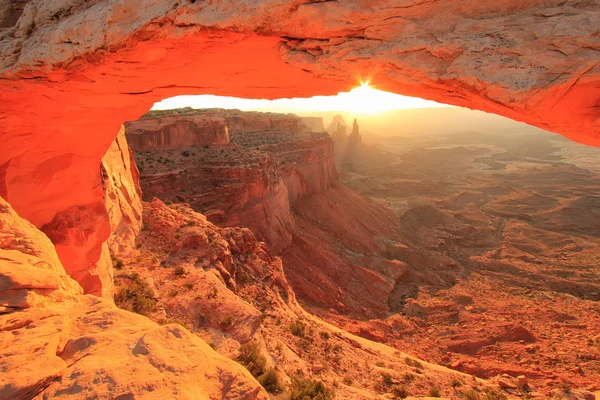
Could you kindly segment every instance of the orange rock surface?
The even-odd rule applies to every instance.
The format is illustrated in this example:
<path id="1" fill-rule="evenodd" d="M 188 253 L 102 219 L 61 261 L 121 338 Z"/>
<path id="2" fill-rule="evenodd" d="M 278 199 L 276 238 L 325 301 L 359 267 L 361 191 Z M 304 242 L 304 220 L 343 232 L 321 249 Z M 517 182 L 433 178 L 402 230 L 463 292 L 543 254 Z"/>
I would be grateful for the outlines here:
<path id="1" fill-rule="evenodd" d="M 205 342 L 176 324 L 160 326 L 146 318 L 117 308 L 111 301 L 90 295 L 82 295 L 82 290 L 76 282 L 67 276 L 49 239 L 31 224 L 18 216 L 4 200 L 0 198 L 0 253 L 3 260 L 0 264 L 0 359 L 0 397 L 4 399 L 30 399 L 36 397 L 82 399 L 93 397 L 129 398 L 133 397 L 206 399 L 213 398 L 244 399 L 268 399 L 266 393 L 242 366 L 215 353 Z"/>

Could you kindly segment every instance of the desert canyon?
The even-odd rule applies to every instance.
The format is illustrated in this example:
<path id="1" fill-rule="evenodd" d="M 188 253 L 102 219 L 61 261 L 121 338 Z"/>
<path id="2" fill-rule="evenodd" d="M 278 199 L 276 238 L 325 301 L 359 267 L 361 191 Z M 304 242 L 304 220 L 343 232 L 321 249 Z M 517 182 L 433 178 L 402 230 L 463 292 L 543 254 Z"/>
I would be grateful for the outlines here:
<path id="1" fill-rule="evenodd" d="M 0 399 L 371 399 L 442 397 L 452 399 L 559 398 L 592 400 L 600 395 L 600 180 L 600 4 L 597 0 L 403 1 L 235 1 L 5 0 L 0 7 Z M 494 113 L 537 127 L 478 130 L 465 127 L 454 133 L 382 136 L 361 118 L 215 109 L 149 110 L 155 102 L 179 94 L 207 94 L 269 99 L 337 94 L 359 85 L 365 79 L 383 90 Z M 449 121 L 457 108 L 431 114 Z"/>

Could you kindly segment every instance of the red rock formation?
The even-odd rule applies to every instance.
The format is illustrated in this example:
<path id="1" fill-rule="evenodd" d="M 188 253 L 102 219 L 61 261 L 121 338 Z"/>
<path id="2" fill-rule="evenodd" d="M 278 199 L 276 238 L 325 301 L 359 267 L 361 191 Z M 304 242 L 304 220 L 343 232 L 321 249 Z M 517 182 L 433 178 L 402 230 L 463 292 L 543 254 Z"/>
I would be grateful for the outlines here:
<path id="1" fill-rule="evenodd" d="M 293 114 L 242 112 L 235 110 L 201 110 L 179 116 L 181 126 L 187 125 L 187 118 L 195 120 L 225 118 L 234 145 L 224 148 L 181 147 L 176 151 L 168 151 L 171 146 L 165 146 L 153 152 L 136 152 L 137 162 L 144 171 L 141 182 L 146 200 L 157 197 L 167 201 L 184 201 L 189 203 L 193 208 L 206 214 L 210 221 L 228 226 L 245 226 L 250 228 L 277 253 L 289 245 L 292 239 L 293 225 L 291 207 L 298 198 L 305 195 L 323 192 L 337 182 L 337 173 L 333 164 L 333 150 L 331 140 L 322 134 L 307 133 L 301 119 Z M 145 119 L 127 124 L 128 128 L 139 133 L 138 122 L 145 126 Z M 147 131 L 147 135 L 154 135 L 153 131 Z"/>
<path id="2" fill-rule="evenodd" d="M 135 164 L 132 153 L 127 144 L 124 127 L 122 127 L 117 137 L 103 158 L 101 164 L 107 211 L 109 215 L 112 233 L 107 243 L 111 253 L 117 255 L 122 251 L 131 249 L 133 245 L 141 227 L 142 196 L 139 184 L 139 172 Z"/>
<path id="3" fill-rule="evenodd" d="M 336 168 L 341 171 L 343 166 L 347 147 L 348 143 L 347 126 L 344 120 L 342 115 L 336 115 L 333 119 L 330 125 L 328 126 L 327 131 L 331 136 L 334 144 L 334 157 Z"/>
<path id="4" fill-rule="evenodd" d="M 592 145 L 600 145 L 598 65 L 597 6 L 592 3 L 559 4 L 552 1 L 505 0 L 493 3 L 470 0 L 458 3 L 450 0 L 406 4 L 338 2 L 315 2 L 237 3 L 234 11 L 229 3 L 179 2 L 160 0 L 151 7 L 140 7 L 139 2 L 51 2 L 32 0 L 26 4 L 17 22 L 0 33 L 0 101 L 3 118 L 0 139 L 0 192 L 24 217 L 39 227 L 50 223 L 72 225 L 73 235 L 85 240 L 66 239 L 64 253 L 72 253 L 78 269 L 93 268 L 100 257 L 102 244 L 109 236 L 108 217 L 102 211 L 102 193 L 98 165 L 123 121 L 136 119 L 156 101 L 177 94 L 204 93 L 269 98 L 331 94 L 353 87 L 360 76 L 382 89 L 493 112 L 524 121 Z M 6 18 L 3 10 L 4 25 L 12 24 L 15 18 Z M 77 209 L 77 221 L 68 218 Z"/>
<path id="5" fill-rule="evenodd" d="M 81 284 L 86 293 L 91 293 L 108 298 L 112 298 L 113 289 L 112 264 L 110 260 L 109 247 L 115 255 L 122 249 L 126 249 L 132 246 L 141 225 L 141 193 L 137 185 L 139 174 L 135 165 L 132 161 L 122 126 L 118 135 L 101 161 L 101 184 L 99 189 L 103 192 L 103 196 L 99 202 L 80 206 L 73 206 L 55 215 L 51 221 L 43 225 L 41 229 L 53 242 L 62 263 L 71 277 Z"/>
<path id="6" fill-rule="evenodd" d="M 127 140 L 130 148 L 135 151 L 142 151 L 163 148 L 171 148 L 180 146 L 224 145 L 229 143 L 229 135 L 226 120 L 218 116 L 210 117 L 195 114 L 191 114 L 184 119 L 169 115 L 153 117 L 149 116 L 141 118 L 133 124 L 126 122 Z"/>
<path id="7" fill-rule="evenodd" d="M 354 119 L 352 132 L 351 133 L 348 138 L 350 147 L 354 147 L 358 146 L 362 143 L 362 139 L 360 134 L 359 132 L 359 128 L 358 124 L 357 119 Z"/>

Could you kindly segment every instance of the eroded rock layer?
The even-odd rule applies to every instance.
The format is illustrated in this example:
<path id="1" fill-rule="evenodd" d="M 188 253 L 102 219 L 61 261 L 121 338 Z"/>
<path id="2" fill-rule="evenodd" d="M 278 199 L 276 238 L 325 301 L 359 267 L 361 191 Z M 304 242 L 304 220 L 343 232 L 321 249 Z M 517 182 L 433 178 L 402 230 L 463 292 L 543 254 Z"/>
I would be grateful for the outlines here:
<path id="1" fill-rule="evenodd" d="M 164 112 L 163 118 L 170 120 L 177 119 L 180 126 L 187 126 L 189 121 L 211 121 L 219 118 L 226 122 L 225 128 L 230 132 L 231 143 L 224 147 L 217 139 L 204 145 L 180 145 L 176 149 L 167 144 L 150 151 L 136 151 L 136 161 L 142 171 L 141 183 L 146 201 L 156 197 L 168 201 L 185 201 L 195 209 L 207 215 L 210 221 L 229 226 L 246 226 L 250 228 L 270 245 L 274 252 L 279 252 L 291 243 L 293 230 L 292 206 L 298 198 L 308 194 L 321 193 L 336 183 L 337 173 L 333 164 L 333 144 L 325 133 L 312 133 L 299 117 L 291 114 L 257 113 L 215 109 L 192 111 L 174 116 Z M 146 126 L 146 117 L 138 121 L 128 122 L 127 140 L 144 140 L 144 136 L 154 136 L 156 131 L 147 131 L 141 135 L 139 125 Z M 192 136 L 199 135 L 192 132 L 185 132 Z M 129 128 L 133 131 L 130 139 Z"/>

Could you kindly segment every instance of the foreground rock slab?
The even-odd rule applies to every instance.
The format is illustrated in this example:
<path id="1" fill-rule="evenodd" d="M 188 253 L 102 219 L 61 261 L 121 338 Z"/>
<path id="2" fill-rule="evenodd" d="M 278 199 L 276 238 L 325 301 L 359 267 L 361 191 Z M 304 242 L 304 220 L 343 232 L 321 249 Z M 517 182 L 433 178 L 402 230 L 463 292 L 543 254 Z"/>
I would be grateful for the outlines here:
<path id="1" fill-rule="evenodd" d="M 0 199 L 0 399 L 56 398 L 83 399 L 89 398 L 208 399 L 268 399 L 266 393 L 242 366 L 219 355 L 203 341 L 180 326 L 175 324 L 161 326 L 142 316 L 118 309 L 110 301 L 91 295 L 81 295 L 82 290 L 76 282 L 69 278 L 61 265 L 49 239 L 29 223 L 19 217 L 5 201 Z"/>

